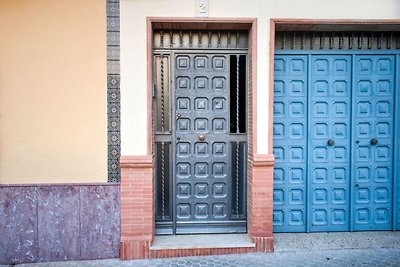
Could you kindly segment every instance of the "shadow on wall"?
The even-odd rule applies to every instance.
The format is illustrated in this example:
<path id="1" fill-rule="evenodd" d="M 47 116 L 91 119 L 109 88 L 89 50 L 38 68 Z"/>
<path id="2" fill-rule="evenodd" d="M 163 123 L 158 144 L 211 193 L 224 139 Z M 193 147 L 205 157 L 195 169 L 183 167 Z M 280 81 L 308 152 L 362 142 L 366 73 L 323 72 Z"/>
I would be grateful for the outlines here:
<path id="1" fill-rule="evenodd" d="M 119 184 L 99 185 L 81 185 L 54 185 L 48 186 L 44 185 L 22 186 L 0 186 L 0 264 L 12 264 L 37 262 L 111 258 L 119 257 L 120 223 Z"/>

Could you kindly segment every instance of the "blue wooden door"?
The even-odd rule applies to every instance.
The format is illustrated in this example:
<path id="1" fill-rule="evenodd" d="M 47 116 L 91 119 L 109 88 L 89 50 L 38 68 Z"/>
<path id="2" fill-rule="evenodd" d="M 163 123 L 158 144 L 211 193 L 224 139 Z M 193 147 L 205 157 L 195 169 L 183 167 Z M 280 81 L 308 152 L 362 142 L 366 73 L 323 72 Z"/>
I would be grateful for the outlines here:
<path id="1" fill-rule="evenodd" d="M 275 164 L 274 177 L 274 205 L 273 218 L 274 232 L 298 232 L 386 230 L 400 229 L 400 174 L 398 163 L 400 152 L 394 149 L 395 145 L 400 147 L 399 136 L 400 122 L 394 118 L 400 116 L 400 108 L 395 106 L 395 95 L 400 96 L 399 81 L 396 81 L 396 55 L 376 54 L 372 52 L 360 53 L 345 51 L 327 53 L 319 52 L 305 53 L 299 56 L 293 51 L 275 55 L 274 78 L 274 118 L 273 129 Z"/>
<path id="2" fill-rule="evenodd" d="M 306 158 L 307 136 L 307 81 L 308 67 L 307 56 L 278 56 L 275 58 L 274 109 L 274 122 L 273 126 L 275 162 L 273 198 L 274 202 L 273 223 L 275 232 L 301 232 L 306 231 L 306 188 L 307 162 Z"/>
<path id="3" fill-rule="evenodd" d="M 350 123 L 351 101 L 351 56 L 321 55 L 321 56 L 311 56 L 309 116 L 310 120 L 309 127 L 309 143 L 308 147 L 309 157 L 309 195 L 310 199 L 309 222 L 311 231 L 344 231 L 349 230 L 349 216 L 350 152 L 351 127 Z"/>
<path id="4" fill-rule="evenodd" d="M 355 71 L 353 105 L 353 148 L 353 174 L 354 179 L 352 183 L 353 195 L 353 230 L 390 230 L 392 226 L 392 196 L 393 174 L 393 146 L 394 126 L 393 119 L 394 115 L 395 57 L 384 55 L 361 55 L 355 57 Z"/>

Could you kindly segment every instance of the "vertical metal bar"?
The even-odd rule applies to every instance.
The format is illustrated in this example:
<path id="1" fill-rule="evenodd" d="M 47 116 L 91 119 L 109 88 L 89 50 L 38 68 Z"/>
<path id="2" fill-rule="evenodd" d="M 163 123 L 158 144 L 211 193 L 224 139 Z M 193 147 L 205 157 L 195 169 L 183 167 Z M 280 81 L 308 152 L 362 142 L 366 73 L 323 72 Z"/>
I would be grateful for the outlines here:
<path id="1" fill-rule="evenodd" d="M 295 50 L 296 46 L 296 32 L 293 32 L 292 47 L 293 50 Z"/>
<path id="2" fill-rule="evenodd" d="M 211 31 L 209 31 L 208 34 L 208 48 L 211 48 L 211 43 L 212 39 L 211 41 L 212 37 Z"/>
<path id="3" fill-rule="evenodd" d="M 305 45 L 305 41 L 306 35 L 304 31 L 302 34 L 301 45 L 301 49 L 304 50 Z"/>
<path id="4" fill-rule="evenodd" d="M 368 49 L 372 49 L 373 43 L 373 33 L 371 33 L 368 37 Z"/>
<path id="5" fill-rule="evenodd" d="M 282 48 L 283 50 L 286 49 L 286 34 L 287 33 L 283 32 L 282 43 Z"/>
<path id="6" fill-rule="evenodd" d="M 354 34 L 353 32 L 349 38 L 349 49 L 353 49 L 354 45 Z"/>
<path id="7" fill-rule="evenodd" d="M 181 30 L 179 33 L 179 46 L 182 47 L 183 47 L 183 33 Z"/>
<path id="8" fill-rule="evenodd" d="M 383 34 L 382 32 L 380 36 L 378 36 L 378 49 L 382 49 Z"/>
<path id="9" fill-rule="evenodd" d="M 339 38 L 339 49 L 343 49 L 344 43 L 344 33 L 341 33 L 340 37 Z"/>
<path id="10" fill-rule="evenodd" d="M 163 38 L 164 40 L 164 35 L 163 31 L 160 31 L 160 47 L 163 48 L 164 46 L 164 41 Z"/>
<path id="11" fill-rule="evenodd" d="M 364 33 L 361 33 L 361 38 L 360 49 L 363 49 L 364 45 Z"/>
<path id="12" fill-rule="evenodd" d="M 174 32 L 170 31 L 170 45 L 171 49 L 173 46 L 173 33 Z"/>
<path id="13" fill-rule="evenodd" d="M 200 49 L 202 46 L 202 33 L 200 30 L 198 33 L 198 45 Z"/>
<path id="14" fill-rule="evenodd" d="M 161 129 L 164 134 L 165 131 L 165 104 L 164 85 L 164 57 L 162 53 L 160 56 L 160 71 L 161 89 Z"/>
<path id="15" fill-rule="evenodd" d="M 163 141 L 161 144 L 161 191 L 162 213 L 162 219 L 165 219 L 165 144 Z"/>
<path id="16" fill-rule="evenodd" d="M 387 42 L 387 47 L 388 49 L 392 49 L 393 39 L 393 31 L 392 33 L 391 31 L 390 36 Z"/>
<path id="17" fill-rule="evenodd" d="M 240 56 L 236 54 L 236 133 L 238 134 L 240 133 L 239 124 L 239 62 Z M 235 194 L 236 199 L 235 201 L 236 207 L 235 205 L 236 211 L 236 215 L 239 216 L 239 142 L 236 142 L 236 165 Z"/>
<path id="18" fill-rule="evenodd" d="M 315 38 L 316 34 L 317 33 L 313 32 L 311 38 L 310 46 L 311 50 L 313 50 L 315 46 Z"/>
<path id="19" fill-rule="evenodd" d="M 323 34 L 320 36 L 320 48 L 321 50 L 324 49 L 325 43 L 325 33 L 321 33 Z"/>
<path id="20" fill-rule="evenodd" d="M 227 34 L 227 48 L 230 48 L 231 42 L 231 34 L 229 31 Z"/>
<path id="21" fill-rule="evenodd" d="M 240 33 L 238 31 L 236 34 L 236 48 L 239 48 L 240 37 Z"/>
<path id="22" fill-rule="evenodd" d="M 160 56 L 161 61 L 160 64 L 160 69 L 161 91 L 161 125 L 162 133 L 166 132 L 165 131 L 165 101 L 164 80 L 164 57 L 162 53 Z M 161 144 L 161 191 L 162 213 L 162 219 L 166 218 L 165 217 L 165 145 L 163 141 Z"/>
<path id="23" fill-rule="evenodd" d="M 189 35 L 189 46 L 191 49 L 192 45 L 192 33 L 190 30 Z"/>
<path id="24" fill-rule="evenodd" d="M 221 44 L 221 32 L 218 32 L 218 42 L 217 47 L 220 48 Z"/>
<path id="25" fill-rule="evenodd" d="M 330 37 L 329 35 L 329 47 L 331 51 L 333 48 L 333 32 Z"/>

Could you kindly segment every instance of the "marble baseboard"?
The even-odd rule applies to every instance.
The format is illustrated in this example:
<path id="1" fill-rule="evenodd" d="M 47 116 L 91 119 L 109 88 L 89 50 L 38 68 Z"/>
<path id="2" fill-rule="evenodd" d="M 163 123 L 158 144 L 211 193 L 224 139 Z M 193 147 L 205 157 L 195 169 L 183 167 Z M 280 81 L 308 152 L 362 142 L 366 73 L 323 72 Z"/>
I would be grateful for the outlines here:
<path id="1" fill-rule="evenodd" d="M 120 189 L 119 184 L 72 184 L 70 185 L 0 185 L 0 264 L 14 264 L 36 262 L 90 259 L 119 258 L 120 224 Z"/>

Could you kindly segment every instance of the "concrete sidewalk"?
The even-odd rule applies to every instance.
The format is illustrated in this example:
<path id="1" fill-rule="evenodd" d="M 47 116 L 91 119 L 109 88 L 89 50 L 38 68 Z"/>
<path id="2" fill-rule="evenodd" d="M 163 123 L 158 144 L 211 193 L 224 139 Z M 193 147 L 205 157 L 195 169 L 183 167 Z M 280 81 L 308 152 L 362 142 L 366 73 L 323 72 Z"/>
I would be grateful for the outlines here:
<path id="1" fill-rule="evenodd" d="M 148 266 L 195 266 L 199 267 L 206 266 L 241 266 L 339 266 L 400 266 L 400 232 L 357 232 L 353 233 L 324 233 L 302 234 L 275 234 L 275 253 L 257 253 L 211 256 L 191 257 L 164 259 L 153 259 L 129 261 L 121 261 L 118 259 L 83 261 L 57 262 L 47 263 L 25 264 L 17 265 L 23 267 L 71 267 L 80 266 L 84 267 L 133 266 L 137 267 Z"/>

